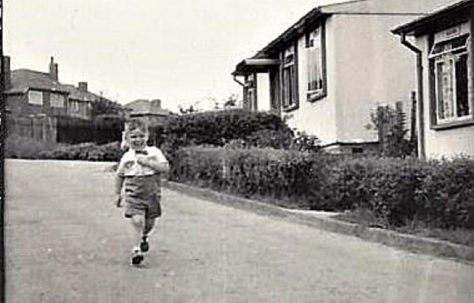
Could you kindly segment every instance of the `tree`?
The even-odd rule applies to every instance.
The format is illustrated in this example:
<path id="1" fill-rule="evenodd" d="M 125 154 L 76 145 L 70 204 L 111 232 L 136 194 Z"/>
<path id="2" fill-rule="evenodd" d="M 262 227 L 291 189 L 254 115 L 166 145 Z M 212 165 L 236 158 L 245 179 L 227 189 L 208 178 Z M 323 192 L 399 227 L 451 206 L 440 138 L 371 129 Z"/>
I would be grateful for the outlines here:
<path id="1" fill-rule="evenodd" d="M 371 113 L 371 121 L 378 133 L 381 155 L 391 157 L 404 157 L 410 155 L 414 152 L 416 147 L 412 140 L 408 140 L 406 136 L 409 130 L 406 127 L 406 114 L 402 111 L 401 103 L 397 103 L 397 107 L 393 108 L 388 105 L 384 106 L 378 106 L 375 112 Z"/>
<path id="2" fill-rule="evenodd" d="M 123 112 L 123 108 L 119 103 L 100 97 L 99 99 L 91 102 L 91 116 L 94 118 L 101 115 L 119 115 Z"/>
<path id="3" fill-rule="evenodd" d="M 232 108 L 236 107 L 238 99 L 236 94 L 231 94 L 225 101 L 224 99 L 224 103 L 223 107 L 226 109 Z"/>

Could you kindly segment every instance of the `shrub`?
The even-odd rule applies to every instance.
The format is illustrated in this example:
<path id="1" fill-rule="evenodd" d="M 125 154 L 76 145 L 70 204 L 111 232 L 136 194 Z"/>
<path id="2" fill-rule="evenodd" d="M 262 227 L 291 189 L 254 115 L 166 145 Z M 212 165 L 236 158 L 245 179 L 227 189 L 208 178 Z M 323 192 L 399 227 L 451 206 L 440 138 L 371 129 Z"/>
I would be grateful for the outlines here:
<path id="1" fill-rule="evenodd" d="M 196 146 L 179 149 L 171 174 L 171 179 L 180 182 L 188 182 L 249 197 L 267 198 L 282 201 L 287 205 L 320 210 L 351 210 L 373 216 L 376 224 L 386 227 L 399 227 L 418 222 L 431 228 L 474 228 L 474 160 L 461 158 L 450 161 L 422 161 L 415 159 L 383 158 L 366 158 L 354 159 L 328 155 L 323 153 L 313 153 L 265 148 L 222 148 Z"/>
<path id="2" fill-rule="evenodd" d="M 384 158 L 374 159 L 355 159 L 342 161 L 331 170 L 329 177 L 328 200 L 337 209 L 365 209 L 373 213 L 380 223 L 385 226 L 402 226 L 412 221 L 420 221 L 431 227 L 450 228 L 474 228 L 474 160 L 462 159 L 424 162 L 412 159 L 408 160 Z"/>
<path id="3" fill-rule="evenodd" d="M 444 228 L 460 227 L 463 228 L 474 228 L 474 160 L 460 157 L 451 161 L 446 160 L 436 161 L 431 161 L 424 171 L 422 187 L 418 188 L 415 194 L 415 198 L 417 205 L 424 205 L 427 211 L 425 221 L 434 226 Z"/>
<path id="4" fill-rule="evenodd" d="M 96 161 L 118 161 L 120 158 L 123 152 L 120 148 L 120 142 L 113 142 L 107 144 L 101 145 L 97 145 L 93 143 L 83 143 L 75 145 L 61 146 L 55 149 L 41 152 L 39 157 L 46 159 L 73 160 Z"/>
<path id="5" fill-rule="evenodd" d="M 284 133 L 291 133 L 291 131 L 282 119 L 278 115 L 265 112 L 252 112 L 239 109 L 226 110 L 191 114 L 172 117 L 168 122 L 164 130 L 164 134 L 165 138 L 162 146 L 167 156 L 173 159 L 175 152 L 181 147 L 204 144 L 216 146 L 222 146 L 233 140 L 250 140 L 254 145 L 262 146 L 263 140 L 257 140 L 255 136 L 255 132 L 266 131 L 266 135 L 282 137 Z"/>
<path id="6" fill-rule="evenodd" d="M 171 177 L 174 181 L 191 182 L 198 185 L 232 192 L 247 197 L 265 197 L 293 201 L 301 207 L 306 208 L 327 207 L 318 192 L 326 188 L 324 171 L 328 169 L 329 158 L 322 154 L 317 155 L 295 151 L 278 150 L 269 148 L 232 149 L 195 146 L 181 149 L 177 153 L 176 161 L 172 168 Z"/>

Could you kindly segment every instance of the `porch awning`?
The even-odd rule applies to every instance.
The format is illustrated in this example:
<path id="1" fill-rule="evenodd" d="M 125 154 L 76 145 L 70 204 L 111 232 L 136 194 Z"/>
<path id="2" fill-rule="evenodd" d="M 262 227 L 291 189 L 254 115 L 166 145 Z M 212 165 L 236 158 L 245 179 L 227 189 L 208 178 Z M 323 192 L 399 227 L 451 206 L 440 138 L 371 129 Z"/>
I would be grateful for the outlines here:
<path id="1" fill-rule="evenodd" d="M 268 72 L 271 67 L 277 66 L 280 64 L 280 60 L 276 59 L 264 58 L 250 58 L 244 60 L 237 64 L 236 68 L 232 75 L 238 76 L 247 75 L 253 73 L 264 73 Z"/>

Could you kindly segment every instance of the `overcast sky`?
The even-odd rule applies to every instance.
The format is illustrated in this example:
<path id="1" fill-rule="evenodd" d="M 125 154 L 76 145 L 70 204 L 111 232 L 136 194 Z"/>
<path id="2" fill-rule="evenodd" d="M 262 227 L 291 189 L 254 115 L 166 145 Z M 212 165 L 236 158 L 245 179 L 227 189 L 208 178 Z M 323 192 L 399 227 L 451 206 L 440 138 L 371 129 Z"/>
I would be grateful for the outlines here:
<path id="1" fill-rule="evenodd" d="M 47 72 L 50 57 L 54 56 L 59 66 L 60 82 L 74 84 L 80 81 L 88 81 L 89 90 L 125 104 L 139 98 L 151 99 L 160 98 L 164 107 L 176 111 L 179 105 L 188 106 L 199 100 L 203 100 L 199 107 L 205 108 L 210 106 L 212 98 L 221 101 L 233 93 L 241 93 L 241 89 L 232 79 L 230 74 L 239 61 L 254 54 L 315 6 L 340 1 L 333 0 L 136 0 L 12 0 L 4 2 L 4 54 L 11 56 L 12 69 L 25 68 Z"/>

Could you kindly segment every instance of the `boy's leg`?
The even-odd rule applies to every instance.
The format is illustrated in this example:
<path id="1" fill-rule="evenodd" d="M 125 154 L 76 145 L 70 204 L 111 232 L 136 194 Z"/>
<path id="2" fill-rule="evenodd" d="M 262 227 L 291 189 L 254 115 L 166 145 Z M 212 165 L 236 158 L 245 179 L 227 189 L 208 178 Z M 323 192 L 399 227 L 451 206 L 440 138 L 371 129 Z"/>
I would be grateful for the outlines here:
<path id="1" fill-rule="evenodd" d="M 134 243 L 136 245 L 141 242 L 143 232 L 145 225 L 145 219 L 144 215 L 134 215 L 130 218 L 132 227 Z M 134 246 L 131 259 L 133 265 L 137 265 L 141 263 L 143 261 L 144 257 L 140 247 L 136 246 Z"/>
<path id="2" fill-rule="evenodd" d="M 155 224 L 155 218 L 145 218 L 143 233 L 143 236 L 148 236 L 151 232 L 152 231 Z"/>
<path id="3" fill-rule="evenodd" d="M 140 243 L 143 233 L 145 226 L 145 217 L 142 215 L 133 215 L 130 220 L 131 220 L 132 229 L 133 233 L 133 237 L 134 243 Z"/>
<path id="4" fill-rule="evenodd" d="M 142 239 L 140 244 L 140 248 L 142 252 L 148 252 L 149 248 L 148 240 L 148 236 L 151 232 L 152 231 L 155 224 L 155 219 L 153 218 L 145 218 L 144 227 L 142 235 Z"/>

